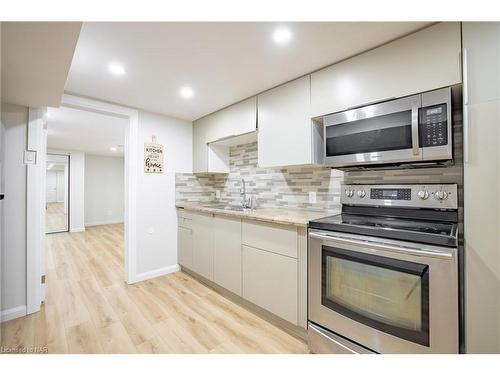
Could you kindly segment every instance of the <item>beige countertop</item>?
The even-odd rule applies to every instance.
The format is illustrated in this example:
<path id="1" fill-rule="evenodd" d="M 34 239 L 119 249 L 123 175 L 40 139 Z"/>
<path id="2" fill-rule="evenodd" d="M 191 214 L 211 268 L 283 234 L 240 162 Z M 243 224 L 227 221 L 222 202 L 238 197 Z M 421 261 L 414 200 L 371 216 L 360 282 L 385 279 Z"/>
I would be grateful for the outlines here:
<path id="1" fill-rule="evenodd" d="M 320 210 L 278 207 L 273 208 L 269 207 L 262 208 L 250 209 L 243 211 L 228 210 L 221 207 L 222 203 L 198 202 L 178 202 L 175 207 L 179 208 L 194 211 L 210 213 L 256 220 L 276 223 L 307 227 L 309 221 L 340 213 L 340 210 Z"/>

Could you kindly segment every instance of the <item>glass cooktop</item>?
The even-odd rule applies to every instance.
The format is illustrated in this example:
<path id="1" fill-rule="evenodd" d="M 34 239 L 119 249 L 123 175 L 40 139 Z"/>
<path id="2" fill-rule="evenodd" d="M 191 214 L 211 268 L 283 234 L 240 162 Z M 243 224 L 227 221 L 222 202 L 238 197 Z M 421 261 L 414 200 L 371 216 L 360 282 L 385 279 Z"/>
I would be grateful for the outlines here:
<path id="1" fill-rule="evenodd" d="M 421 242 L 439 245 L 450 246 L 456 246 L 457 242 L 457 224 L 452 222 L 445 222 L 384 217 L 378 216 L 370 216 L 347 214 L 345 213 L 312 221 L 308 224 L 311 228 L 349 233 L 404 240 L 415 242 Z"/>

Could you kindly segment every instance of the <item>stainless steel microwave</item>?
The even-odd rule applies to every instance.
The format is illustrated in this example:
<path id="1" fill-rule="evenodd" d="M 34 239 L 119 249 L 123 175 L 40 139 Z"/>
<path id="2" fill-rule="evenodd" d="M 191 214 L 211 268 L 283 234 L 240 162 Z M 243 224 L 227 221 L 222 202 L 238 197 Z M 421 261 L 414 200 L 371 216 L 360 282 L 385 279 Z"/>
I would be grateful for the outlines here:
<path id="1" fill-rule="evenodd" d="M 452 126 L 451 103 L 451 87 L 440 89 L 398 99 L 351 109 L 343 112 L 328 115 L 323 117 L 324 131 L 324 148 L 325 164 L 334 167 L 349 167 L 388 164 L 416 163 L 426 161 L 443 161 L 452 159 Z"/>

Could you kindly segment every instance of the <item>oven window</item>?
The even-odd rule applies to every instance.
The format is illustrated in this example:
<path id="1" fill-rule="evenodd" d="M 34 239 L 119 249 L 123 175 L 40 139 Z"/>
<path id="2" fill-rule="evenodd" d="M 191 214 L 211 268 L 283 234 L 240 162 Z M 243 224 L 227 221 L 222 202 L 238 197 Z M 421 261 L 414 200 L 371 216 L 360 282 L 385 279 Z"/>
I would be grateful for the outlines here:
<path id="1" fill-rule="evenodd" d="M 423 345 L 429 346 L 429 270 L 427 265 L 341 249 L 327 246 L 322 247 L 322 304 L 327 307 L 352 319 L 392 335 Z"/>
<path id="2" fill-rule="evenodd" d="M 407 149 L 412 149 L 411 109 L 382 116 L 372 117 L 360 120 L 350 121 L 342 124 L 330 125 L 326 127 L 326 157 L 361 153 L 365 153 L 396 150 Z"/>

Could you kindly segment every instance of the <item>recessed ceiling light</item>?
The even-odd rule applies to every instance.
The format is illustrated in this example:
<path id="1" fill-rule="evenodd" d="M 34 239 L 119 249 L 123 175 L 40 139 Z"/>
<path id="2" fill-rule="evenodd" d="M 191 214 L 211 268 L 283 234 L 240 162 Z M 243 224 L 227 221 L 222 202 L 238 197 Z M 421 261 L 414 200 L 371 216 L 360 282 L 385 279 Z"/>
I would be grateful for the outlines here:
<path id="1" fill-rule="evenodd" d="M 114 152 L 117 151 L 117 147 L 110 147 L 110 150 Z"/>
<path id="2" fill-rule="evenodd" d="M 187 86 L 185 86 L 180 89 L 180 95 L 184 98 L 189 99 L 187 98 L 192 98 L 194 95 L 194 91 L 191 87 Z"/>
<path id="3" fill-rule="evenodd" d="M 116 76 L 121 76 L 125 74 L 125 71 L 124 66 L 118 63 L 111 63 L 109 64 L 108 65 L 108 71 L 112 74 Z"/>
<path id="4" fill-rule="evenodd" d="M 281 27 L 276 29 L 273 33 L 272 37 L 275 43 L 279 45 L 284 45 L 288 43 L 291 39 L 292 34 L 291 33 L 289 29 L 284 27 Z"/>

